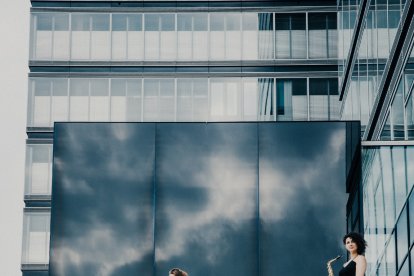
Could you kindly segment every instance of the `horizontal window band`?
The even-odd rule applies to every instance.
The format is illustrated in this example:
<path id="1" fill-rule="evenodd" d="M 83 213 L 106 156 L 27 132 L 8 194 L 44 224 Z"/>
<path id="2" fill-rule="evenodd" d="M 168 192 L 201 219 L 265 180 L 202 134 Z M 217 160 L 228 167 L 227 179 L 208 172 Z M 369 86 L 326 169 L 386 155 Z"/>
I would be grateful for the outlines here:
<path id="1" fill-rule="evenodd" d="M 40 1 L 32 0 L 31 3 L 33 8 L 92 8 L 96 9 L 103 8 L 107 9 L 110 8 L 153 8 L 157 9 L 174 8 L 181 8 L 185 9 L 192 8 L 270 8 L 287 8 L 292 7 L 296 10 L 300 9 L 307 10 L 310 8 L 318 8 L 324 10 L 336 11 L 336 1 L 329 0 L 321 1 L 312 0 L 310 1 L 290 1 L 286 0 L 272 1 L 260 0 L 256 1 L 252 0 L 248 1 L 199 1 L 195 0 L 191 1 L 46 1 L 44 0 Z"/>
<path id="2" fill-rule="evenodd" d="M 25 195 L 24 197 L 25 207 L 31 209 L 25 209 L 25 213 L 28 210 L 33 210 L 37 211 L 39 210 L 35 208 L 41 208 L 42 212 L 50 212 L 50 209 L 46 209 L 51 207 L 51 196 L 49 195 Z"/>
<path id="3" fill-rule="evenodd" d="M 155 73 L 172 74 L 191 73 L 195 74 L 234 73 L 284 73 L 307 72 L 337 72 L 339 66 L 335 65 L 303 65 L 299 66 L 293 65 L 288 65 L 284 66 L 262 66 L 258 67 L 252 66 L 30 66 L 30 73 L 101 73 L 105 76 L 105 73 L 120 73 L 147 74 Z"/>

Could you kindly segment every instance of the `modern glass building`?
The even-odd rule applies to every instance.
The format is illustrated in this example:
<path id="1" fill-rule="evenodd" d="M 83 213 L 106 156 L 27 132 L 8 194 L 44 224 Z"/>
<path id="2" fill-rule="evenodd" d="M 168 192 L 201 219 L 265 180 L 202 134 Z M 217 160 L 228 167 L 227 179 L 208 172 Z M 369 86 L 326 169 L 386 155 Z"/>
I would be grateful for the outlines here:
<path id="1" fill-rule="evenodd" d="M 24 226 L 22 265 L 23 275 L 49 275 L 50 225 L 52 178 L 54 122 L 206 122 L 277 121 L 316 121 L 357 120 L 361 122 L 362 151 L 361 156 L 362 171 L 356 173 L 346 186 L 350 195 L 347 207 L 347 229 L 364 233 L 369 245 L 367 253 L 369 268 L 367 275 L 411 275 L 410 250 L 414 238 L 409 200 L 414 182 L 413 85 L 413 5 L 411 1 L 395 0 L 247 1 L 108 1 L 68 1 L 32 0 L 31 17 L 27 133 Z"/>
<path id="2" fill-rule="evenodd" d="M 362 128 L 362 167 L 360 188 L 355 190 L 354 198 L 347 204 L 351 211 L 348 217 L 348 229 L 363 232 L 369 245 L 366 254 L 368 265 L 367 275 L 414 275 L 414 254 L 412 248 L 414 237 L 414 204 L 412 192 L 414 181 L 414 144 L 412 132 L 413 124 L 413 56 L 413 18 L 414 6 L 412 1 L 378 0 L 374 1 L 338 1 L 338 28 L 340 49 L 339 78 L 339 92 L 341 103 L 340 119 L 353 119 L 360 120 Z"/>

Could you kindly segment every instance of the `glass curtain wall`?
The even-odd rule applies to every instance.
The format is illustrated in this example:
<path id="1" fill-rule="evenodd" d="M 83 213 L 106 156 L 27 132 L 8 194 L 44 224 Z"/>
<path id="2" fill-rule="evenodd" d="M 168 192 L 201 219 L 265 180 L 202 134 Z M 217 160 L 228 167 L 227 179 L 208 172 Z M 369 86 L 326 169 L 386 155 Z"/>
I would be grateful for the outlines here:
<path id="1" fill-rule="evenodd" d="M 28 123 L 28 127 L 52 127 L 54 121 L 131 121 L 135 122 L 144 121 L 241 121 L 258 120 L 263 121 L 288 120 L 326 120 L 338 118 L 338 99 L 337 80 L 332 78 L 255 78 L 245 77 L 223 78 L 118 78 L 72 78 L 68 79 L 56 78 L 36 78 L 30 80 Z"/>
<path id="2" fill-rule="evenodd" d="M 219 60 L 263 60 L 286 59 L 318 59 L 337 58 L 336 13 L 316 12 L 304 13 L 256 13 L 250 12 L 234 13 L 222 12 L 200 13 L 90 13 L 52 13 L 32 12 L 32 34 L 30 50 L 30 59 L 36 61 L 90 61 L 102 61 L 106 60 L 125 61 L 189 60 L 194 61 Z"/>
<path id="3" fill-rule="evenodd" d="M 25 209 L 23 219 L 24 219 L 23 226 L 23 238 L 22 261 L 23 266 L 27 264 L 43 265 L 49 263 L 49 252 L 50 230 L 50 209 L 33 208 L 35 209 Z"/>
<path id="4" fill-rule="evenodd" d="M 409 250 L 414 241 L 414 203 L 412 190 L 414 183 L 414 146 L 383 146 L 381 147 L 367 147 L 363 149 L 363 177 L 362 181 L 363 189 L 363 207 L 365 220 L 364 221 L 364 233 L 369 246 L 366 253 L 368 264 L 369 264 L 368 275 L 395 275 L 396 271 L 401 270 L 400 275 L 410 275 L 408 274 L 402 274 L 406 269 L 410 253 Z M 411 231 L 410 236 L 410 240 L 408 240 L 408 232 Z M 375 274 L 377 270 L 379 274 Z"/>
<path id="5" fill-rule="evenodd" d="M 343 105 L 344 105 L 341 117 L 343 119 L 361 120 L 362 130 L 364 130 L 369 118 L 375 99 L 380 81 L 400 22 L 401 16 L 405 3 L 398 0 L 380 0 L 378 1 L 371 1 L 368 10 L 367 16 L 362 26 L 362 35 L 359 47 L 357 51 L 357 58 L 353 69 L 351 70 L 352 74 L 349 86 L 345 92 L 344 96 Z M 395 109 L 396 114 L 394 120 L 400 120 L 394 122 L 399 126 L 396 135 L 388 128 L 389 135 L 385 133 L 381 139 L 386 140 L 397 138 L 394 140 L 404 139 L 404 126 L 403 118 L 405 117 L 397 112 L 403 112 L 402 103 L 400 109 Z M 339 29 L 339 36 L 343 35 L 344 41 L 346 32 L 343 24 Z M 340 12 L 338 18 L 344 20 L 343 16 L 347 16 L 347 12 Z M 341 10 L 346 10 L 346 6 L 344 3 Z M 341 78 L 342 72 L 339 72 Z M 392 123 L 391 117 L 389 122 Z"/>

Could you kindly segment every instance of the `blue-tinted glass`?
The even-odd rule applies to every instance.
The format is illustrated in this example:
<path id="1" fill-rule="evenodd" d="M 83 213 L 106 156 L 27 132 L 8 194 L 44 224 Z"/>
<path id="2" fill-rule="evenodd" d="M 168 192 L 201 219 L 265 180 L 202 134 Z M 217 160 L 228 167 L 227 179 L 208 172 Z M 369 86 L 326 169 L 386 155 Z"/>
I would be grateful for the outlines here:
<path id="1" fill-rule="evenodd" d="M 387 12 L 385 11 L 377 11 L 377 28 L 387 28 Z"/>
<path id="2" fill-rule="evenodd" d="M 90 124 L 79 123 L 75 124 L 55 124 L 53 187 L 52 207 L 50 275 L 138 275 L 142 271 L 151 272 L 153 268 L 153 218 L 154 138 L 155 128 L 154 124 Z"/>
<path id="3" fill-rule="evenodd" d="M 336 78 L 334 79 L 328 79 L 329 91 L 329 95 L 337 95 L 339 94 L 338 87 L 338 79 Z"/>
<path id="4" fill-rule="evenodd" d="M 310 78 L 309 81 L 309 94 L 312 95 L 328 95 L 328 82 L 326 79 L 318 78 Z"/>
<path id="5" fill-rule="evenodd" d="M 142 15 L 140 14 L 134 14 L 132 15 L 128 15 L 128 30 L 131 31 L 142 31 Z"/>
<path id="6" fill-rule="evenodd" d="M 323 30 L 327 29 L 327 14 L 325 13 L 309 13 L 308 18 L 308 24 L 309 30 Z"/>
<path id="7" fill-rule="evenodd" d="M 109 31 L 109 14 L 94 14 L 90 17 L 92 17 L 92 30 L 95 31 Z"/>
<path id="8" fill-rule="evenodd" d="M 277 85 L 276 89 L 277 93 L 276 98 L 277 108 L 276 108 L 278 116 L 279 115 L 284 115 L 285 113 L 285 104 L 284 93 L 285 95 L 284 88 L 284 81 L 280 80 L 277 80 Z"/>
<path id="9" fill-rule="evenodd" d="M 258 16 L 258 24 L 259 30 L 263 31 L 268 30 L 273 30 L 273 14 L 271 13 L 259 13 Z"/>
<path id="10" fill-rule="evenodd" d="M 345 132 L 347 123 L 340 122 L 325 123 L 213 123 L 209 124 L 201 123 L 59 123 L 55 125 L 50 275 L 133 275 L 164 276 L 171 267 L 179 266 L 194 275 L 210 274 L 219 276 L 238 275 L 323 275 L 326 266 L 320 264 L 320 259 L 327 260 L 344 251 L 339 242 L 344 230 L 343 213 L 330 206 L 346 206 L 345 179 Z M 112 82 L 112 89 L 121 90 L 140 87 L 140 82 L 130 82 Z M 154 79 L 146 84 L 169 91 L 169 83 Z M 207 83 L 200 82 L 200 88 L 194 81 L 193 88 L 204 92 Z M 296 262 L 305 255 L 300 266 Z"/>
<path id="11" fill-rule="evenodd" d="M 68 90 L 67 92 L 68 84 L 67 79 L 54 79 L 53 82 L 53 88 L 52 95 L 55 96 L 67 96 L 68 92 Z"/>
<path id="12" fill-rule="evenodd" d="M 194 24 L 194 31 L 207 31 L 208 29 L 208 19 L 207 14 L 196 14 L 193 16 Z"/>
<path id="13" fill-rule="evenodd" d="M 398 274 L 398 276 L 406 276 L 410 275 L 409 270 L 409 258 L 407 258 L 404 262 L 403 266 L 400 270 Z"/>
<path id="14" fill-rule="evenodd" d="M 158 31 L 159 29 L 159 16 L 155 14 L 145 14 L 145 31 Z"/>
<path id="15" fill-rule="evenodd" d="M 37 17 L 37 30 L 40 31 L 44 31 L 48 30 L 51 31 L 52 29 L 52 22 L 53 14 L 38 14 Z"/>
<path id="16" fill-rule="evenodd" d="M 126 31 L 127 29 L 127 15 L 125 14 L 113 14 L 112 17 L 112 30 L 115 31 Z"/>
<path id="17" fill-rule="evenodd" d="M 240 14 L 230 14 L 226 16 L 226 30 L 231 31 L 236 31 L 240 30 Z"/>
<path id="18" fill-rule="evenodd" d="M 397 216 L 401 210 L 405 202 L 407 193 L 406 188 L 405 162 L 404 149 L 403 147 L 392 147 L 392 161 L 393 179 L 395 195 L 395 200 Z"/>
<path id="19" fill-rule="evenodd" d="M 35 96 L 50 96 L 50 81 L 48 80 L 36 80 L 35 83 L 35 90 L 34 92 Z"/>
<path id="20" fill-rule="evenodd" d="M 276 14 L 275 25 L 276 23 L 276 30 L 290 30 L 291 28 L 291 18 L 289 14 Z"/>
<path id="21" fill-rule="evenodd" d="M 303 14 L 292 14 L 291 17 L 291 29 L 294 30 L 306 30 L 306 16 L 303 12 Z"/>
<path id="22" fill-rule="evenodd" d="M 224 21 L 225 18 L 223 13 L 212 13 L 210 16 L 210 30 L 213 31 L 223 31 L 225 30 Z"/>
<path id="23" fill-rule="evenodd" d="M 190 14 L 178 14 L 177 17 L 177 30 L 180 31 L 191 31 L 192 29 L 192 15 Z"/>
<path id="24" fill-rule="evenodd" d="M 242 30 L 245 31 L 257 31 L 258 29 L 258 15 L 255 13 L 242 13 Z"/>
<path id="25" fill-rule="evenodd" d="M 329 123 L 312 123 L 312 127 L 306 123 L 286 124 L 269 124 L 259 124 L 259 164 L 260 246 L 260 275 L 326 275 L 326 269 L 321 260 L 328 260 L 345 251 L 340 242 L 345 228 L 344 214 L 331 207 L 346 205 L 347 196 L 343 193 L 345 177 L 344 160 L 345 140 L 336 138 L 345 136 L 345 124 Z M 340 143 L 339 151 L 330 146 L 332 139 Z M 323 168 L 315 173 L 314 168 Z"/>
<path id="26" fill-rule="evenodd" d="M 161 21 L 161 31 L 174 31 L 175 29 L 175 15 L 173 14 L 162 14 L 164 15 L 160 15 Z"/>
<path id="27" fill-rule="evenodd" d="M 400 217 L 397 223 L 397 249 L 398 267 L 400 267 L 404 259 L 408 252 L 408 242 L 407 221 L 407 213 L 406 208 L 405 208 Z"/>
<path id="28" fill-rule="evenodd" d="M 291 79 L 292 83 L 292 95 L 302 95 L 302 96 L 307 94 L 307 83 L 306 79 L 298 78 L 294 78 L 296 79 Z"/>
<path id="29" fill-rule="evenodd" d="M 54 26 L 55 31 L 67 31 L 69 28 L 69 15 L 67 14 L 55 14 L 54 17 L 55 23 L 54 21 L 55 26 L 55 28 Z"/>
<path id="30" fill-rule="evenodd" d="M 159 124 L 157 128 L 156 172 L 156 189 L 157 193 L 156 208 L 156 276 L 164 276 L 171 267 L 180 266 L 193 275 L 215 275 L 219 276 L 240 275 L 257 275 L 257 190 L 258 186 L 257 131 L 257 124 L 192 124 Z"/>
<path id="31" fill-rule="evenodd" d="M 411 246 L 414 242 L 414 193 L 412 192 L 409 199 L 409 225 L 410 239 L 409 246 Z"/>
<path id="32" fill-rule="evenodd" d="M 395 11 L 389 11 L 388 14 L 388 18 L 389 22 L 388 23 L 389 28 L 397 28 L 400 20 L 401 19 L 400 12 L 399 10 Z"/>
<path id="33" fill-rule="evenodd" d="M 71 30 L 74 31 L 89 31 L 90 27 L 90 15 L 88 14 L 72 14 L 71 19 Z"/>

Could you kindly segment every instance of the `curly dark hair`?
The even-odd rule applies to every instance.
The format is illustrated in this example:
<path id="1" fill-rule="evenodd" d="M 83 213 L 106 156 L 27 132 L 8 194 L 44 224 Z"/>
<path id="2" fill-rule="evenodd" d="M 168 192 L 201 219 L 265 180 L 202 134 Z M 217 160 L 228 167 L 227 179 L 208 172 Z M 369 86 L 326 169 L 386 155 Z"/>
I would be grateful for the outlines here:
<path id="1" fill-rule="evenodd" d="M 358 233 L 354 232 L 350 232 L 343 237 L 343 241 L 344 245 L 346 243 L 346 239 L 349 238 L 354 242 L 356 243 L 357 247 L 357 253 L 360 255 L 364 254 L 367 246 L 367 244 L 362 235 Z"/>
<path id="2" fill-rule="evenodd" d="M 188 276 L 188 273 L 178 268 L 174 268 L 170 270 L 169 273 L 170 274 L 174 275 L 175 276 Z"/>

